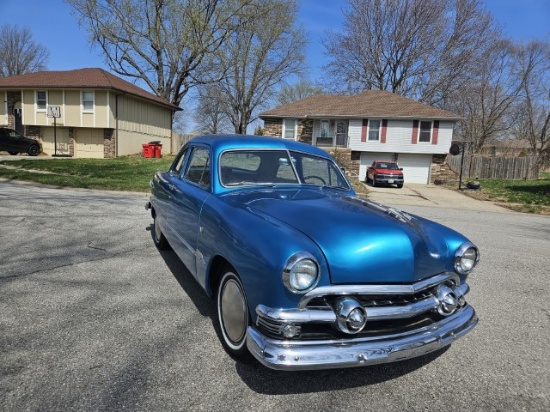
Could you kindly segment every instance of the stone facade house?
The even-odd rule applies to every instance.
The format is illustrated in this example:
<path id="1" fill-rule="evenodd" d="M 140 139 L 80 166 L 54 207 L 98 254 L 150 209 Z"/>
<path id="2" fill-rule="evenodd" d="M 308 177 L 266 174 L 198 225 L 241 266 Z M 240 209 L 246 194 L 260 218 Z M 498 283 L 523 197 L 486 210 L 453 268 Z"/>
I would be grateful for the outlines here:
<path id="1" fill-rule="evenodd" d="M 47 71 L 0 78 L 0 94 L 3 98 L 4 104 L 0 104 L 0 126 L 12 128 L 29 137 L 41 141 L 45 155 L 64 155 L 82 158 L 109 158 L 142 152 L 142 144 L 152 141 L 160 141 L 166 151 L 170 151 L 173 113 L 181 108 L 99 68 L 85 68 L 68 71 Z M 60 118 L 51 118 L 52 109 L 58 110 Z"/>
<path id="2" fill-rule="evenodd" d="M 368 91 L 355 95 L 314 95 L 289 104 L 283 105 L 262 113 L 260 117 L 264 122 L 264 135 L 296 140 L 325 148 L 331 152 L 352 177 L 365 180 L 367 167 L 375 160 L 387 160 L 396 161 L 404 169 L 405 183 L 421 183 L 425 184 L 435 181 L 445 170 L 445 159 L 451 144 L 454 126 L 460 117 L 448 111 L 443 110 L 385 91 Z"/>

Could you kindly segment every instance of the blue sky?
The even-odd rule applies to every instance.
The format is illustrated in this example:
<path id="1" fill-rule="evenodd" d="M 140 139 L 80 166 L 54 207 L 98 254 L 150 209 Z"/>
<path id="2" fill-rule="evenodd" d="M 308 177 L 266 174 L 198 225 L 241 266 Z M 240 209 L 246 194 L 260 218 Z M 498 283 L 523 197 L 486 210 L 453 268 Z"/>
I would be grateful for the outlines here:
<path id="1" fill-rule="evenodd" d="M 71 15 L 71 8 L 61 0 L 0 0 L 0 25 L 6 23 L 29 27 L 33 34 L 34 40 L 45 45 L 50 52 L 49 70 L 67 70 L 86 67 L 101 67 L 107 69 L 99 50 L 88 45 L 86 31 L 78 25 L 75 17 Z M 519 41 L 527 41 L 533 38 L 550 40 L 550 0 L 485 0 L 486 6 L 494 15 L 498 23 L 502 25 L 504 32 L 513 39 Z M 309 43 L 307 51 L 307 61 L 310 68 L 310 78 L 317 78 L 320 70 L 324 63 L 323 48 L 321 41 L 327 29 L 338 30 L 343 21 L 342 10 L 345 5 L 344 0 L 298 0 L 300 6 L 299 19 L 308 33 Z"/>

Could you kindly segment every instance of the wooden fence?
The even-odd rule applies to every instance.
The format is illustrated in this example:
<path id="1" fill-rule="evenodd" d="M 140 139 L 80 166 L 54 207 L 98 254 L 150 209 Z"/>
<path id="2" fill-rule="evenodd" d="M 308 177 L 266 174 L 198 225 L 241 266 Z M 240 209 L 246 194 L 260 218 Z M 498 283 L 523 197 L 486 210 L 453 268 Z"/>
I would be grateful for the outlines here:
<path id="1" fill-rule="evenodd" d="M 476 178 L 485 179 L 489 179 L 493 178 L 498 179 L 516 180 L 523 179 L 535 179 L 539 177 L 539 170 L 536 156 L 518 157 L 511 157 L 507 158 L 501 157 L 493 157 L 464 155 L 463 168 L 463 179 L 472 179 Z M 460 175 L 461 155 L 451 156 L 450 154 L 447 158 L 447 162 L 452 170 Z"/>

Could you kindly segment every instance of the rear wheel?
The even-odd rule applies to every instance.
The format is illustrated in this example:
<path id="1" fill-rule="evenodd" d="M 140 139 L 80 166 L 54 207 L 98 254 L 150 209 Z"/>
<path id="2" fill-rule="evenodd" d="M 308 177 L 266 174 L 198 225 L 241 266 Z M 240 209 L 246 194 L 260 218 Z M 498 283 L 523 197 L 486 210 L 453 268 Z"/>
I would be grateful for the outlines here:
<path id="1" fill-rule="evenodd" d="M 170 248 L 168 242 L 162 233 L 161 229 L 159 224 L 158 223 L 156 215 L 154 218 L 152 234 L 153 239 L 156 246 L 159 250 L 166 250 Z"/>
<path id="2" fill-rule="evenodd" d="M 13 151 L 9 151 L 7 152 L 11 155 L 16 155 L 20 152 Z"/>
<path id="3" fill-rule="evenodd" d="M 28 149 L 28 154 L 31 156 L 37 156 L 40 152 L 40 150 L 39 146 L 35 145 L 31 145 Z"/>
<path id="4" fill-rule="evenodd" d="M 219 326 L 222 337 L 222 342 L 227 352 L 235 358 L 242 360 L 247 360 L 251 357 L 246 346 L 246 334 L 249 323 L 249 316 L 247 300 L 244 289 L 238 277 L 230 267 L 225 267 L 217 292 L 217 309 Z"/>

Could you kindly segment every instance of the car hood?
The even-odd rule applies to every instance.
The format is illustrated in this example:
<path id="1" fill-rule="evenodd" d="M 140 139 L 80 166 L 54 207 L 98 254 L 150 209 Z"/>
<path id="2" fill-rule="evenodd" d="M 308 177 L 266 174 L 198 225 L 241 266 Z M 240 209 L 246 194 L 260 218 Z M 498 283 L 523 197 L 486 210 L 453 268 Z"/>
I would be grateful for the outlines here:
<path id="1" fill-rule="evenodd" d="M 403 174 L 403 172 L 402 170 L 390 169 L 382 169 L 376 168 L 375 170 L 377 173 L 386 174 L 396 175 Z"/>
<path id="2" fill-rule="evenodd" d="M 326 257 L 330 272 L 331 282 L 335 284 L 379 283 L 410 283 L 452 269 L 452 252 L 466 239 L 457 233 L 439 224 L 352 196 L 339 194 L 337 190 L 301 189 L 299 190 L 269 190 L 247 191 L 228 196 L 227 200 L 235 205 L 246 208 L 253 213 L 281 221 L 305 234 L 318 245 Z"/>

